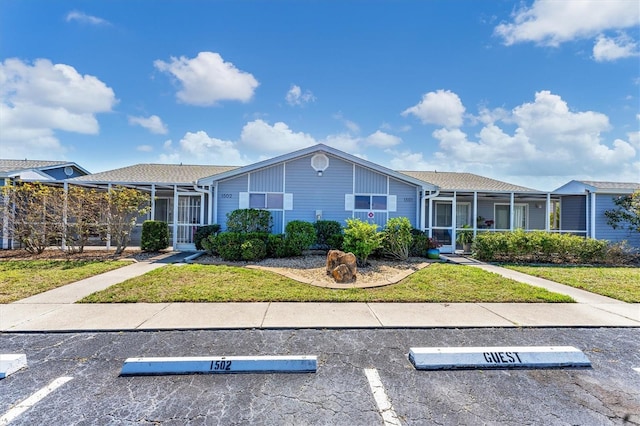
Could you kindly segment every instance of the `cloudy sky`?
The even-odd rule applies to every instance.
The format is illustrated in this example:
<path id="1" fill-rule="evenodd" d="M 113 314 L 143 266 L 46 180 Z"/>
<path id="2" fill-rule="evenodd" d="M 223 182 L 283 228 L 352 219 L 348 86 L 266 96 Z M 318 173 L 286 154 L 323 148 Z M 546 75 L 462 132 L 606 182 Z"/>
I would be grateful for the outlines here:
<path id="1" fill-rule="evenodd" d="M 470 172 L 542 190 L 552 190 L 572 179 L 640 181 L 640 4 L 637 0 L 495 1 L 456 0 L 334 1 L 173 1 L 30 1 L 4 0 L 0 17 L 0 157 L 74 161 L 93 173 L 138 163 L 169 163 L 243 165 L 321 142 L 396 170 L 432 170 Z"/>

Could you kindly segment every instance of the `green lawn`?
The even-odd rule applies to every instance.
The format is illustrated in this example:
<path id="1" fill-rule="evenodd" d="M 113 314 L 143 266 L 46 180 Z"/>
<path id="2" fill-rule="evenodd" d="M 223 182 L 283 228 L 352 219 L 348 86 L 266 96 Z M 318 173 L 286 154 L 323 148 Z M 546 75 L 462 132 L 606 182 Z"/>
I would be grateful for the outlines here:
<path id="1" fill-rule="evenodd" d="M 544 289 L 519 283 L 482 270 L 468 266 L 436 263 L 413 274 L 398 284 L 375 288 L 338 290 L 322 288 L 300 283 L 271 272 L 230 266 L 202 265 L 166 266 L 84 298 L 81 302 L 91 303 L 176 302 L 249 302 L 272 301 L 309 302 L 540 302 L 574 302 L 570 297 L 550 292 Z"/>
<path id="2" fill-rule="evenodd" d="M 531 275 L 543 278 L 598 294 L 606 296 L 630 303 L 640 303 L 640 267 L 599 267 L 577 266 L 535 266 L 501 265 L 505 267 Z"/>
<path id="3" fill-rule="evenodd" d="M 66 284 L 128 265 L 131 262 L 123 261 L 91 261 L 73 260 L 69 261 L 61 260 L 11 260 L 0 262 L 0 303 L 8 303 L 59 287 Z"/>

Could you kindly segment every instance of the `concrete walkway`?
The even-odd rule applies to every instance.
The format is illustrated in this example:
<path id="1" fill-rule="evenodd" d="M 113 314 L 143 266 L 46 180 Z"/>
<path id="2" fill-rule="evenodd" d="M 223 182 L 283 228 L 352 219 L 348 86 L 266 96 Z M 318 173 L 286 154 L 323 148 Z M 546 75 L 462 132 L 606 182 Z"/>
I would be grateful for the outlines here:
<path id="1" fill-rule="evenodd" d="M 0 332 L 120 330 L 212 329 L 258 328 L 369 328 L 388 327 L 393 328 L 416 327 L 562 327 L 567 326 L 640 327 L 640 304 L 630 304 L 495 266 L 481 263 L 459 256 L 447 256 L 447 260 L 477 267 L 526 283 L 569 295 L 579 303 L 565 304 L 539 303 L 297 303 L 275 302 L 247 303 L 180 303 L 78 304 L 74 302 L 92 293 L 171 263 L 182 263 L 190 253 L 176 253 L 141 262 L 83 280 L 9 304 L 0 305 Z"/>

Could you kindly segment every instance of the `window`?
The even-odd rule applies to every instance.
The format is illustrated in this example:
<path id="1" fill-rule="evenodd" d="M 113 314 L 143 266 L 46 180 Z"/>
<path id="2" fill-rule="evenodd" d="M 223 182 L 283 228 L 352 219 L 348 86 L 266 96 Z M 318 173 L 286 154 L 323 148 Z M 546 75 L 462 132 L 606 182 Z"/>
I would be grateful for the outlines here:
<path id="1" fill-rule="evenodd" d="M 249 193 L 249 208 L 258 209 L 283 209 L 283 194 L 279 193 Z"/>
<path id="2" fill-rule="evenodd" d="M 506 204 L 495 204 L 495 229 L 510 229 L 510 205 Z M 523 229 L 527 229 L 527 204 L 514 204 L 514 229 L 522 228 Z"/>
<path id="3" fill-rule="evenodd" d="M 456 227 L 461 228 L 465 225 L 471 225 L 471 207 L 470 203 L 456 203 Z"/>
<path id="4" fill-rule="evenodd" d="M 355 195 L 355 210 L 387 210 L 387 195 Z"/>

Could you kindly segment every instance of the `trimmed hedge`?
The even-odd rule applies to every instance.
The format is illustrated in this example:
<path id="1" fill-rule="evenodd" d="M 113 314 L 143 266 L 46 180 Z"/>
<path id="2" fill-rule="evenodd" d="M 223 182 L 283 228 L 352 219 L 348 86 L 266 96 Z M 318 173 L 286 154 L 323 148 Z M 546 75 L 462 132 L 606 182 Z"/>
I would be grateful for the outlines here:
<path id="1" fill-rule="evenodd" d="M 141 244 L 141 250 L 153 252 L 163 250 L 169 247 L 169 228 L 167 223 L 162 221 L 147 220 L 142 223 Z"/>
<path id="2" fill-rule="evenodd" d="M 517 230 L 513 232 L 479 232 L 474 241 L 472 247 L 473 256 L 478 259 L 484 261 L 519 262 L 536 263 L 605 263 L 609 244 L 603 240 L 591 239 L 569 234 L 550 233 L 542 231 L 536 231 L 526 232 L 522 230 Z"/>
<path id="3" fill-rule="evenodd" d="M 304 250 L 308 249 L 316 240 L 316 230 L 312 224 L 304 221 L 295 220 L 288 223 L 285 228 L 285 240 L 287 248 L 291 256 L 300 256 Z"/>

